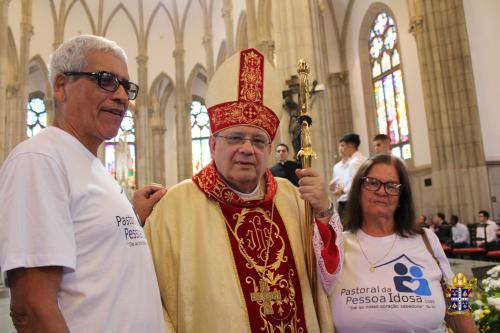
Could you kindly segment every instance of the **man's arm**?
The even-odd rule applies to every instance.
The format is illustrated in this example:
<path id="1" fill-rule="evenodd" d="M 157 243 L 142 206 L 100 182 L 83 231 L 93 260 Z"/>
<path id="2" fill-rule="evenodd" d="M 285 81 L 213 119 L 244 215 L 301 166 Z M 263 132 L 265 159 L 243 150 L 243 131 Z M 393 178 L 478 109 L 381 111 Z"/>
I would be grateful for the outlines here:
<path id="1" fill-rule="evenodd" d="M 132 204 L 140 220 L 140 222 L 143 226 L 145 224 L 146 220 L 152 211 L 154 206 L 163 196 L 167 191 L 165 187 L 159 184 L 152 183 L 139 189 L 134 193 L 132 200 Z"/>
<path id="2" fill-rule="evenodd" d="M 48 333 L 69 333 L 69 330 L 58 306 L 57 295 L 60 286 L 62 274 L 62 267 L 52 266 L 47 267 L 25 268 L 20 268 L 8 271 L 7 275 L 11 291 L 11 316 L 15 327 L 18 332 L 29 333 L 47 332 Z"/>

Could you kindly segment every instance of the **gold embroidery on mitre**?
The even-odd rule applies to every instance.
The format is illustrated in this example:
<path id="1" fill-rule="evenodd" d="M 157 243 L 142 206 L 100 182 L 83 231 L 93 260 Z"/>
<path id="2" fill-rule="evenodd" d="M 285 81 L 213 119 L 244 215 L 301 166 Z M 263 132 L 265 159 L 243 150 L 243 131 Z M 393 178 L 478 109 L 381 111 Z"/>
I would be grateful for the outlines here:
<path id="1" fill-rule="evenodd" d="M 243 58 L 241 60 L 243 63 L 239 65 L 241 69 L 240 76 L 240 83 L 239 100 L 258 103 L 262 104 L 263 96 L 263 56 L 250 49 L 250 51 L 242 54 Z"/>

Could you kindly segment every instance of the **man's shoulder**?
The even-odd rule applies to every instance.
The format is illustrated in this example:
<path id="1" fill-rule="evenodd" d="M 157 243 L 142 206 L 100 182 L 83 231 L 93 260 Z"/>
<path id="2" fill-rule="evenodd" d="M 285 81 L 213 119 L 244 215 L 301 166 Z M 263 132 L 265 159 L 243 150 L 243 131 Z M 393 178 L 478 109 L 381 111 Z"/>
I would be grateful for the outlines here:
<path id="1" fill-rule="evenodd" d="M 279 162 L 270 167 L 270 170 L 273 171 L 278 170 L 282 167 L 280 163 Z"/>
<path id="2" fill-rule="evenodd" d="M 286 165 L 290 167 L 299 168 L 300 166 L 298 162 L 296 161 L 291 160 L 287 160 L 285 163 Z"/>
<path id="3" fill-rule="evenodd" d="M 18 144 L 9 154 L 5 162 L 8 163 L 12 161 L 21 156 L 26 156 L 33 155 L 41 157 L 45 157 L 55 159 L 59 156 L 58 151 L 60 150 L 60 146 L 52 133 L 51 129 L 47 128 L 36 135 Z"/>
<path id="4" fill-rule="evenodd" d="M 351 164 L 360 164 L 367 160 L 367 156 L 366 158 L 361 152 L 357 151 L 351 156 L 351 157 L 348 162 Z"/>

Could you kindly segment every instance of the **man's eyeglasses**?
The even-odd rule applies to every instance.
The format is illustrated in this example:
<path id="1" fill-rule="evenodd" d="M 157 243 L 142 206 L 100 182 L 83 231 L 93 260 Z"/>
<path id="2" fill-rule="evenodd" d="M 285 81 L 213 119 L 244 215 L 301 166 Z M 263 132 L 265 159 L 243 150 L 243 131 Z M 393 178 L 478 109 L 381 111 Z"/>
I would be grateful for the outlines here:
<path id="1" fill-rule="evenodd" d="M 229 145 L 243 145 L 246 141 L 250 141 L 253 147 L 254 147 L 261 150 L 263 149 L 271 143 L 262 138 L 245 138 L 244 136 L 238 135 L 229 135 L 225 136 L 221 135 L 215 135 L 216 139 L 218 137 L 224 138 Z"/>
<path id="2" fill-rule="evenodd" d="M 388 182 L 383 182 L 378 179 L 370 177 L 363 177 L 362 180 L 362 185 L 366 190 L 373 191 L 378 191 L 383 184 L 385 192 L 389 195 L 393 195 L 395 196 L 400 194 L 401 189 L 403 185 L 398 183 Z"/>
<path id="3" fill-rule="evenodd" d="M 97 79 L 97 83 L 99 87 L 107 91 L 111 92 L 115 92 L 119 88 L 120 84 L 123 86 L 128 96 L 129 100 L 135 100 L 138 94 L 139 90 L 139 86 L 136 84 L 126 80 L 121 80 L 117 78 L 115 74 L 106 71 L 90 72 L 84 72 L 70 71 L 68 72 L 64 72 L 65 75 L 70 76 L 89 76 L 93 78 Z"/>

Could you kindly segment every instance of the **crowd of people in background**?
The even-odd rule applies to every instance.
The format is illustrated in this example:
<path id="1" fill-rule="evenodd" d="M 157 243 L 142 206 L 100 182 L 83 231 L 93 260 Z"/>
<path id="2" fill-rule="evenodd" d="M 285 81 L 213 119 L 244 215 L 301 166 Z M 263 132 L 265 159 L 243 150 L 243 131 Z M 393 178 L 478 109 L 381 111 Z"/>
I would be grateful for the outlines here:
<path id="1" fill-rule="evenodd" d="M 448 222 L 444 212 L 439 212 L 427 216 L 423 214 L 415 218 L 419 227 L 431 229 L 442 243 L 455 248 L 482 247 L 492 251 L 500 248 L 500 229 L 497 223 L 491 219 L 488 211 L 480 210 L 476 221 L 470 221 L 466 224 L 460 221 L 459 216 L 452 214 Z M 344 219 L 344 212 L 354 176 L 359 168 L 367 159 L 358 149 L 361 143 L 360 136 L 355 133 L 349 133 L 344 135 L 339 139 L 338 150 L 339 161 L 333 167 L 329 189 L 337 204 L 337 210 L 341 219 Z M 296 187 L 298 179 L 294 171 L 300 167 L 300 162 L 288 160 L 289 150 L 286 144 L 281 143 L 276 146 L 276 157 L 278 161 L 270 170 L 275 177 L 288 178 Z M 373 155 L 380 154 L 392 155 L 391 148 L 391 138 L 385 134 L 376 134 L 372 140 Z"/>
<path id="2" fill-rule="evenodd" d="M 446 221 L 446 215 L 442 212 L 438 212 L 429 219 L 424 215 L 417 216 L 417 224 L 423 228 L 428 228 L 434 231 L 442 244 L 446 244 L 455 248 L 478 247 L 483 247 L 489 250 L 495 250 L 500 248 L 500 228 L 496 222 L 490 219 L 490 215 L 488 211 L 481 209 L 478 213 L 478 217 L 477 221 L 466 224 L 459 221 L 459 216 L 452 214 L 450 217 L 450 222 Z M 471 229 L 473 233 L 471 235 Z"/>

